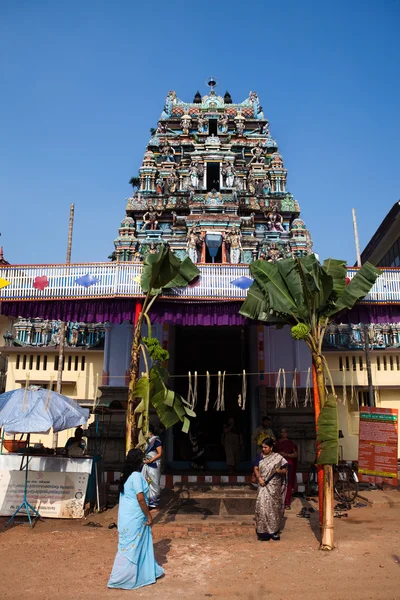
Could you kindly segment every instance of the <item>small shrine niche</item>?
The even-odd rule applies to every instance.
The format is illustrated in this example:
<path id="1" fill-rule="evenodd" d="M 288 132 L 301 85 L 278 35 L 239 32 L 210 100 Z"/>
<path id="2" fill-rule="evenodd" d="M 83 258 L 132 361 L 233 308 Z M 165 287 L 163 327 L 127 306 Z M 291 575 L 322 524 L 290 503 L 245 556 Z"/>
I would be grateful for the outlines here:
<path id="1" fill-rule="evenodd" d="M 222 97 L 216 92 L 217 80 L 211 77 L 208 81 L 209 92 L 203 96 L 197 91 L 191 103 L 181 101 L 173 90 L 168 92 L 162 112 L 149 140 L 138 175 L 131 180 L 135 185 L 133 196 L 127 198 L 126 214 L 114 243 L 115 249 L 113 256 L 116 261 L 141 262 L 147 253 L 157 252 L 160 244 L 167 244 L 180 259 L 189 256 L 194 263 L 234 264 L 247 263 L 260 259 L 274 262 L 290 256 L 303 256 L 312 252 L 311 237 L 300 215 L 299 205 L 287 188 L 287 172 L 276 142 L 271 136 L 269 121 L 265 118 L 257 93 L 252 91 L 244 101 L 236 104 L 228 92 Z"/>

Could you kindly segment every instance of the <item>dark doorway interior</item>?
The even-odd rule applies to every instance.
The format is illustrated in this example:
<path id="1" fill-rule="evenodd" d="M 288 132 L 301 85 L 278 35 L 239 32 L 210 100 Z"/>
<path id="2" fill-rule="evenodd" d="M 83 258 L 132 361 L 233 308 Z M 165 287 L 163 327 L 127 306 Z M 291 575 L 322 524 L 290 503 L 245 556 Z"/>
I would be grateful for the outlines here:
<path id="1" fill-rule="evenodd" d="M 207 191 L 217 190 L 218 192 L 220 189 L 220 163 L 208 162 L 207 165 Z"/>
<path id="2" fill-rule="evenodd" d="M 184 377 L 173 378 L 171 386 L 186 399 L 188 391 L 188 372 L 191 371 L 193 379 L 194 371 L 198 371 L 198 396 L 195 410 L 197 417 L 192 423 L 191 430 L 198 435 L 199 443 L 204 447 L 206 464 L 204 466 L 208 469 L 220 469 L 225 467 L 225 454 L 223 444 L 223 426 L 231 416 L 235 418 L 235 423 L 242 433 L 244 445 L 242 451 L 241 461 L 248 461 L 250 457 L 251 424 L 250 419 L 250 398 L 247 399 L 247 408 L 243 412 L 238 405 L 238 397 L 242 389 L 242 379 L 239 375 L 244 369 L 248 369 L 247 360 L 247 329 L 235 326 L 225 327 L 180 327 L 176 328 L 176 354 L 174 375 L 180 375 Z M 174 430 L 173 466 L 178 467 L 192 459 L 192 447 L 189 436 L 181 432 L 181 427 L 178 423 Z M 221 412 L 213 409 L 217 397 L 218 371 L 229 373 L 237 376 L 227 376 L 225 380 L 225 411 Z M 201 376 L 207 371 L 212 375 L 209 408 L 208 412 L 204 411 L 206 392 L 206 378 Z"/>
<path id="3" fill-rule="evenodd" d="M 213 135 L 217 136 L 218 134 L 218 123 L 217 119 L 209 119 L 209 134 L 210 136 Z"/>

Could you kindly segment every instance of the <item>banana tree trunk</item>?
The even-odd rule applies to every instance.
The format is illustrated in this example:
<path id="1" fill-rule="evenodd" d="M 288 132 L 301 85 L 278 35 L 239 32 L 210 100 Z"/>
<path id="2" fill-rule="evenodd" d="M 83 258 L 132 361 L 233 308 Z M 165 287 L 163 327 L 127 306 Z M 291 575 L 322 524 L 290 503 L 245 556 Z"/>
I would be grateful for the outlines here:
<path id="1" fill-rule="evenodd" d="M 324 465 L 323 470 L 323 514 L 322 533 L 322 537 L 320 549 L 323 550 L 333 550 L 334 546 L 334 497 L 333 474 L 333 469 L 332 465 Z"/>
<path id="2" fill-rule="evenodd" d="M 135 325 L 131 353 L 130 374 L 128 392 L 128 399 L 126 417 L 126 453 L 136 446 L 138 440 L 135 416 L 134 411 L 137 404 L 133 391 L 139 378 L 140 358 L 140 347 L 142 320 L 141 309 L 141 304 L 138 302 L 136 306 L 135 319 Z"/>
<path id="3" fill-rule="evenodd" d="M 334 527 L 333 523 L 334 514 L 333 510 L 334 502 L 333 473 L 332 465 L 324 465 L 323 470 L 323 481 L 321 481 L 322 475 L 319 474 L 318 481 L 320 507 L 322 503 L 321 547 L 320 548 L 324 550 L 334 550 L 334 539 L 333 535 Z M 326 396 L 325 387 L 325 377 L 322 358 L 319 354 L 312 352 L 313 367 L 315 370 L 315 376 L 320 404 L 321 409 L 324 405 Z M 320 490 L 322 486 L 322 499 Z"/>
<path id="4" fill-rule="evenodd" d="M 323 467 L 318 464 L 318 460 L 320 452 L 319 444 L 318 441 L 316 445 L 317 447 L 317 466 L 316 464 L 317 472 L 318 498 L 319 498 L 319 514 L 320 532 L 322 531 L 323 515 L 323 480 L 324 482 Z M 316 369 L 314 363 L 312 363 L 313 388 L 314 406 L 314 414 L 315 418 L 316 432 L 318 432 L 318 421 L 321 410 L 320 398 L 318 389 L 317 380 Z"/>

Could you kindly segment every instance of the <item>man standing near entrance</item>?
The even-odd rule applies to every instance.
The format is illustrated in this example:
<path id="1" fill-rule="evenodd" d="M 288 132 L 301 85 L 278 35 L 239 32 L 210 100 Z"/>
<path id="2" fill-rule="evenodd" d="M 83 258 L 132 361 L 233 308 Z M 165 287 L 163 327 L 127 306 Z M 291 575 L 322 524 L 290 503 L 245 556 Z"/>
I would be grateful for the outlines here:
<path id="1" fill-rule="evenodd" d="M 254 431 L 252 435 L 252 439 L 257 445 L 257 451 L 261 450 L 262 443 L 265 438 L 271 438 L 274 442 L 276 439 L 274 433 L 273 435 L 271 420 L 268 416 L 264 416 L 261 420 L 261 425 L 256 429 Z"/>

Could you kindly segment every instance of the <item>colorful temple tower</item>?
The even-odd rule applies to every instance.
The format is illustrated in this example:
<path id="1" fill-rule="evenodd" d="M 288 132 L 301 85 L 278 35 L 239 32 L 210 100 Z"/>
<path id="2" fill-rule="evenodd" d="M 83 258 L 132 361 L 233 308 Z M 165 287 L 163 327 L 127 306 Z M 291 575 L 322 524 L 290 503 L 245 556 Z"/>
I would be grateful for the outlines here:
<path id="1" fill-rule="evenodd" d="M 272 137 L 257 94 L 250 91 L 249 98 L 236 105 L 227 91 L 223 98 L 215 92 L 216 80 L 212 77 L 207 81 L 211 91 L 203 97 L 197 92 L 191 104 L 178 99 L 174 91 L 169 92 L 156 129 L 152 129 L 138 177 L 133 177 L 131 182 L 136 191 L 127 201 L 126 214 L 121 224 L 113 255 L 116 261 L 141 262 L 148 252 L 156 252 L 160 244 L 168 244 L 176 255 L 181 259 L 188 255 L 194 263 L 216 263 L 247 264 L 258 258 L 274 261 L 291 256 L 301 256 L 312 252 L 311 237 L 300 216 L 300 206 L 286 187 L 287 173 L 276 142 Z"/>

